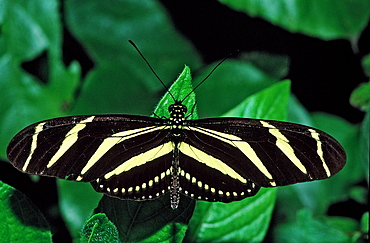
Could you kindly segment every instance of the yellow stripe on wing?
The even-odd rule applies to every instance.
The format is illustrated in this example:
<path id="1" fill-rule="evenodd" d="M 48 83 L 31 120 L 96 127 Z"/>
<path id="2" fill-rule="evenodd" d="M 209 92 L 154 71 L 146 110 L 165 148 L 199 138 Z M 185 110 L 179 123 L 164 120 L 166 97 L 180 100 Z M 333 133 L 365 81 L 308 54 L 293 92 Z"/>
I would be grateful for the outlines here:
<path id="1" fill-rule="evenodd" d="M 268 128 L 268 130 L 276 139 L 276 146 L 290 159 L 299 170 L 305 174 L 307 174 L 307 171 L 305 167 L 301 162 L 297 156 L 295 155 L 294 150 L 289 143 L 289 140 L 280 132 L 278 128 L 275 127 L 269 123 L 261 120 L 261 124 L 266 128 Z"/>
<path id="2" fill-rule="evenodd" d="M 46 122 L 41 122 L 43 123 L 40 123 L 35 127 L 35 131 L 33 135 L 32 134 L 32 139 L 30 151 L 29 156 L 27 158 L 25 163 L 22 168 L 23 171 L 26 171 L 28 167 L 30 161 L 37 146 L 37 144 L 38 136 L 41 131 L 43 131 L 43 127 L 45 123 Z"/>
<path id="3" fill-rule="evenodd" d="M 135 167 L 146 164 L 147 163 L 163 156 L 172 152 L 173 150 L 173 143 L 170 141 L 166 143 L 153 148 L 147 151 L 141 153 L 135 156 L 124 162 L 119 166 L 110 172 L 104 175 L 104 179 L 108 179 L 115 175 L 118 175 L 122 173 L 130 170 Z M 161 179 L 165 178 L 161 175 Z"/>
<path id="4" fill-rule="evenodd" d="M 247 183 L 247 180 L 230 167 L 227 164 L 211 155 L 204 152 L 182 141 L 179 145 L 179 150 L 184 154 L 196 160 L 201 163 L 203 163 L 210 167 L 215 169 L 226 175 L 238 180 L 243 183 Z"/>
<path id="5" fill-rule="evenodd" d="M 273 178 L 271 174 L 259 158 L 255 151 L 253 149 L 248 142 L 244 141 L 240 137 L 230 134 L 219 132 L 214 130 L 208 129 L 201 127 L 184 127 L 187 129 L 205 134 L 205 135 L 210 136 L 217 139 L 221 141 L 229 144 L 239 149 L 257 168 L 270 180 L 271 180 L 270 183 L 273 187 L 275 184 L 275 182 L 273 182 Z"/>
<path id="6" fill-rule="evenodd" d="M 78 132 L 84 129 L 85 128 L 87 123 L 92 122 L 95 116 L 91 116 L 86 119 L 77 123 L 76 124 L 66 135 L 61 145 L 58 150 L 50 160 L 47 166 L 47 168 L 48 168 L 52 167 L 55 163 L 78 139 Z"/>
<path id="7" fill-rule="evenodd" d="M 327 177 L 330 177 L 331 175 L 331 173 L 325 161 L 323 156 L 322 143 L 320 140 L 319 135 L 314 129 L 308 129 L 308 130 L 311 134 L 312 137 L 316 140 L 317 144 L 317 154 L 319 155 L 320 159 L 321 160 L 326 173 Z"/>
<path id="8" fill-rule="evenodd" d="M 158 126 L 160 127 L 150 126 L 152 127 L 148 127 L 135 129 L 119 132 L 112 135 L 103 140 L 103 141 L 81 171 L 80 176 L 75 180 L 79 181 L 82 180 L 84 174 L 105 154 L 114 146 L 119 143 L 134 137 L 138 136 L 155 131 L 165 129 L 165 126 Z"/>

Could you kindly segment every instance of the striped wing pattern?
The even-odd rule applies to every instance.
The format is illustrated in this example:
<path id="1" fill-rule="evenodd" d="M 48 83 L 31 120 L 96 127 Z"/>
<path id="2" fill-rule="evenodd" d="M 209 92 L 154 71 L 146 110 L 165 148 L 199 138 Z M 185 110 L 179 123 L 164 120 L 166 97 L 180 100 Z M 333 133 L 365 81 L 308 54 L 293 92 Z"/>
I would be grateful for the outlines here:
<path id="1" fill-rule="evenodd" d="M 26 128 L 14 137 L 8 147 L 8 158 L 15 167 L 24 172 L 92 183 L 95 190 L 117 198 L 140 200 L 153 199 L 171 191 L 171 184 L 176 186 L 175 193 L 179 192 L 198 200 L 229 202 L 255 195 L 261 186 L 265 187 L 280 186 L 301 182 L 327 178 L 338 172 L 345 165 L 345 154 L 338 142 L 324 132 L 305 126 L 284 122 L 234 118 L 216 118 L 184 121 L 178 134 L 172 132 L 174 127 L 168 119 L 163 119 L 129 115 L 115 115 L 101 116 L 77 116 L 53 119 L 37 123 Z"/>
<path id="2" fill-rule="evenodd" d="M 142 166 L 128 165 L 129 173 L 124 171 L 123 165 L 129 162 L 130 158 L 141 155 L 146 151 L 155 148 L 162 150 L 168 131 L 162 127 L 158 129 L 157 124 L 164 123 L 162 119 L 146 117 L 123 115 L 125 116 L 78 116 L 53 119 L 32 125 L 21 131 L 10 143 L 8 147 L 8 158 L 16 168 L 27 173 L 51 176 L 64 179 L 91 182 L 96 190 L 111 195 L 129 199 L 138 199 L 162 192 L 168 176 L 162 176 L 171 165 L 172 156 L 164 156 L 161 160 L 157 159 Z M 144 182 L 148 184 L 146 190 L 141 192 L 140 196 L 134 193 L 135 186 L 142 186 Z M 120 169 L 122 170 L 119 175 L 109 174 Z M 160 174 L 161 179 L 154 183 L 154 179 Z M 113 190 L 120 187 L 120 191 Z M 104 178 L 108 174 L 110 178 Z M 122 188 L 126 190 L 123 194 Z"/>
<path id="3" fill-rule="evenodd" d="M 282 186 L 297 183 L 328 178 L 336 173 L 344 166 L 346 159 L 344 150 L 338 142 L 329 135 L 319 130 L 306 126 L 285 122 L 238 118 L 212 118 L 187 121 L 188 127 L 192 132 L 188 134 L 188 142 L 194 147 L 200 148 L 210 154 L 223 160 L 244 178 L 248 178 L 259 186 L 265 187 Z"/>

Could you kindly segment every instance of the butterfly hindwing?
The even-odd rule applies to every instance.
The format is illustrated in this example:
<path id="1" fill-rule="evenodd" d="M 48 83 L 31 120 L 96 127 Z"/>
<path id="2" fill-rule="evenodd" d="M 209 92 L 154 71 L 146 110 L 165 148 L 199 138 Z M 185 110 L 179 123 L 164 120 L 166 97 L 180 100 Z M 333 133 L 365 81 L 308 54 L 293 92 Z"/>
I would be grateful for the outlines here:
<path id="1" fill-rule="evenodd" d="M 229 202 L 238 200 L 255 195 L 258 191 L 260 187 L 255 184 L 251 180 L 239 177 L 233 178 L 236 173 L 227 173 L 227 164 L 215 158 L 205 158 L 205 155 L 200 155 L 199 151 L 192 148 L 190 146 L 186 141 L 180 144 L 180 180 L 181 192 L 186 195 L 197 200 Z M 221 172 L 219 168 L 223 168 L 225 170 Z"/>
<path id="2" fill-rule="evenodd" d="M 168 186 L 171 180 L 170 169 L 171 171 L 172 156 L 172 152 L 169 153 L 149 161 L 143 160 L 147 163 L 134 167 L 127 171 L 123 171 L 125 163 L 108 173 L 92 182 L 91 183 L 95 190 L 106 194 L 110 196 L 117 197 L 123 199 L 143 200 L 154 199 L 168 192 L 169 190 Z M 167 152 L 164 147 L 162 152 Z"/>

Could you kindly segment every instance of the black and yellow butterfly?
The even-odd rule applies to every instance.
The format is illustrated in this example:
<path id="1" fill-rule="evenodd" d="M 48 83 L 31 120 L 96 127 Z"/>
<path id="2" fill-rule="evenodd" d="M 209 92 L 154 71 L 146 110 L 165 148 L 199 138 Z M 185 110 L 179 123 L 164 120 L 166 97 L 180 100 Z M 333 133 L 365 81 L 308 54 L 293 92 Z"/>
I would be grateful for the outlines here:
<path id="1" fill-rule="evenodd" d="M 96 191 L 121 199 L 142 200 L 154 199 L 169 192 L 173 210 L 179 206 L 180 193 L 197 200 L 231 202 L 255 195 L 261 187 L 283 186 L 300 182 L 324 179 L 330 177 L 342 169 L 346 160 L 345 152 L 339 143 L 329 135 L 317 129 L 297 124 L 277 121 L 240 118 L 212 118 L 193 120 L 188 119 L 190 110 L 183 104 L 188 95 L 180 100 L 175 100 L 168 108 L 169 118 L 150 117 L 134 115 L 84 115 L 58 118 L 39 122 L 25 128 L 12 139 L 7 150 L 9 160 L 15 167 L 23 172 L 91 183 Z"/>

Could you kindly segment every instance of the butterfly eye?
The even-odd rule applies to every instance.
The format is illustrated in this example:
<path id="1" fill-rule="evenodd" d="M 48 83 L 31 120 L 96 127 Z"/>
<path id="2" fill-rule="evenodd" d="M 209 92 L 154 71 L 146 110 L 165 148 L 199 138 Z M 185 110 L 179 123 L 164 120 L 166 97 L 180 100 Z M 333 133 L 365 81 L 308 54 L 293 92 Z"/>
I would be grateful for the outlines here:
<path id="1" fill-rule="evenodd" d="M 169 106 L 168 109 L 169 113 L 172 113 L 174 110 L 174 104 L 173 104 Z"/>

